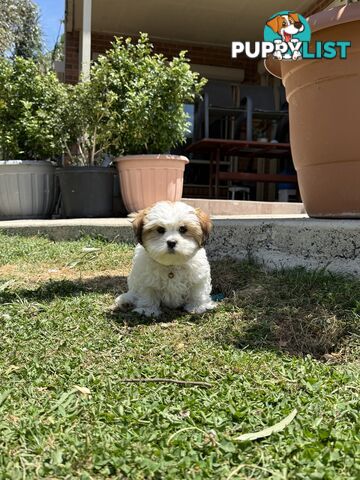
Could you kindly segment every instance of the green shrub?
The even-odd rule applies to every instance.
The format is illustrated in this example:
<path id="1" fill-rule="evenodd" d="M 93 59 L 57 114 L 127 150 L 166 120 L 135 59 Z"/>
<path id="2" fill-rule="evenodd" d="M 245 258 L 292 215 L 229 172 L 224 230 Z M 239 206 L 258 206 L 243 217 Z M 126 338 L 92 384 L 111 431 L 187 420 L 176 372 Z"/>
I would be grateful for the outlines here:
<path id="1" fill-rule="evenodd" d="M 4 159 L 35 159 L 52 158 L 65 150 L 73 163 L 90 164 L 100 163 L 105 153 L 120 155 L 146 153 L 165 153 L 185 141 L 189 123 L 183 107 L 185 103 L 193 102 L 207 81 L 191 70 L 184 51 L 169 62 L 163 55 L 154 53 L 154 49 L 146 34 L 142 34 L 135 44 L 130 39 L 116 38 L 111 49 L 92 66 L 90 80 L 71 86 L 60 84 L 54 72 L 42 72 L 33 61 L 17 58 L 13 61 L 0 58 L 0 150 Z"/>
<path id="2" fill-rule="evenodd" d="M 69 133 L 64 130 L 63 119 L 64 112 L 68 107 L 68 96 L 66 86 L 59 82 L 54 72 L 43 73 L 34 61 L 17 57 L 12 61 L 2 58 L 0 60 L 0 149 L 3 159 L 41 159 L 52 158 L 62 153 L 65 141 Z"/>
<path id="3" fill-rule="evenodd" d="M 96 163 L 104 152 L 117 155 L 148 153 L 164 153 L 184 142 L 189 125 L 188 119 L 183 107 L 185 103 L 193 102 L 207 81 L 190 70 L 189 61 L 184 52 L 180 52 L 179 56 L 169 61 L 162 55 L 154 53 L 154 49 L 146 34 L 142 34 L 135 44 L 131 39 L 116 38 L 105 55 L 101 56 L 91 69 L 90 81 L 80 83 L 73 88 L 69 121 L 77 130 L 77 136 L 83 163 Z"/>

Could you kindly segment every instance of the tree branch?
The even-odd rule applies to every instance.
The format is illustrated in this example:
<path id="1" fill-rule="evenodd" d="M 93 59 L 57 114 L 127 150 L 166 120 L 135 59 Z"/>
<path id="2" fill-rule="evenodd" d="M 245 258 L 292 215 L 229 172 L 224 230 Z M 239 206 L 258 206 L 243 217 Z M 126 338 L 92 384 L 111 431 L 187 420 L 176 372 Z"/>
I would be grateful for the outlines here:
<path id="1" fill-rule="evenodd" d="M 81 146 L 81 144 L 79 141 L 78 146 L 80 153 L 81 156 L 85 165 L 88 163 L 87 159 L 85 155 Z"/>
<path id="2" fill-rule="evenodd" d="M 91 155 L 91 164 L 94 165 L 95 156 L 96 138 L 97 130 L 97 126 L 95 126 L 94 129 L 93 137 L 93 141 Z"/>
<path id="3" fill-rule="evenodd" d="M 65 143 L 65 147 L 67 152 L 69 156 L 71 161 L 74 162 L 74 158 L 66 142 Z"/>

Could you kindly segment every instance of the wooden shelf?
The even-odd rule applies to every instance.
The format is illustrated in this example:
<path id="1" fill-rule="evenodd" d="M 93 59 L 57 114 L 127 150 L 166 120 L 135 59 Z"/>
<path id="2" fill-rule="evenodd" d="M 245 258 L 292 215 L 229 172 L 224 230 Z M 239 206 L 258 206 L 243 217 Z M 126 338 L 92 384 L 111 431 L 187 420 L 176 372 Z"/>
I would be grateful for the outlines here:
<path id="1" fill-rule="evenodd" d="M 235 172 L 218 172 L 218 180 L 237 181 L 259 182 L 270 183 L 293 183 L 297 184 L 297 175 L 269 174 L 259 174 L 255 173 Z"/>

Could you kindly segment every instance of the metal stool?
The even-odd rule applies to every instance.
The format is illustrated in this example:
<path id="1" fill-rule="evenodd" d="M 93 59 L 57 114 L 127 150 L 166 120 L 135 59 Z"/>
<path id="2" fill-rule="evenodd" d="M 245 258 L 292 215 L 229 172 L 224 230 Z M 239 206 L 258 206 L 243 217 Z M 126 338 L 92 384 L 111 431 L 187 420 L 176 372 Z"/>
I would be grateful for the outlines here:
<path id="1" fill-rule="evenodd" d="M 235 200 L 236 193 L 240 192 L 242 197 L 242 200 L 250 200 L 250 189 L 249 187 L 232 186 L 228 188 L 229 193 L 231 193 L 231 200 Z"/>

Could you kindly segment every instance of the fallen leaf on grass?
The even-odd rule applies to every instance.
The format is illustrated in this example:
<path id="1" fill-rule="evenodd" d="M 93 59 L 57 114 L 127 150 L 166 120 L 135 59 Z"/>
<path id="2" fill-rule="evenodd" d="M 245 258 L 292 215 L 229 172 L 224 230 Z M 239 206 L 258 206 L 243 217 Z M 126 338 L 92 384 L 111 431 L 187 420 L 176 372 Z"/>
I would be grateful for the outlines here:
<path id="1" fill-rule="evenodd" d="M 65 267 L 70 268 L 70 269 L 74 268 L 79 264 L 81 263 L 81 260 L 76 260 L 66 264 Z"/>
<path id="2" fill-rule="evenodd" d="M 0 292 L 2 292 L 6 291 L 9 287 L 13 286 L 15 282 L 15 280 L 10 280 L 5 282 L 1 284 L 0 285 Z"/>
<path id="3" fill-rule="evenodd" d="M 289 415 L 279 422 L 271 426 L 257 432 L 247 433 L 239 436 L 234 440 L 243 441 L 250 441 L 262 438 L 269 436 L 274 433 L 278 433 L 284 429 L 290 424 L 297 414 L 297 410 L 295 408 Z"/>
<path id="4" fill-rule="evenodd" d="M 75 389 L 81 393 L 85 395 L 89 395 L 91 392 L 89 388 L 81 386 L 74 386 Z"/>
<path id="5" fill-rule="evenodd" d="M 185 418 L 183 419 L 190 417 L 190 411 L 188 410 L 184 410 L 186 411 L 182 411 L 179 413 L 179 417 L 181 418 Z"/>
<path id="6" fill-rule="evenodd" d="M 168 323 L 162 322 L 157 325 L 161 326 L 163 328 L 170 328 L 176 326 L 178 326 L 178 324 L 175 320 L 174 322 Z"/>
<path id="7" fill-rule="evenodd" d="M 16 425 L 17 424 L 19 423 L 20 419 L 20 417 L 10 414 L 5 417 L 12 423 Z"/>
<path id="8" fill-rule="evenodd" d="M 91 248 L 85 249 L 81 252 L 83 252 L 81 256 L 77 259 L 65 265 L 65 267 L 72 269 L 78 266 L 79 265 L 83 265 L 86 261 L 88 262 L 93 260 L 97 258 L 97 255 L 100 250 L 101 249 Z"/>
<path id="9" fill-rule="evenodd" d="M 205 436 L 204 441 L 205 444 L 211 444 L 212 446 L 216 446 L 217 444 L 217 434 L 214 430 L 210 430 Z"/>
<path id="10" fill-rule="evenodd" d="M 7 390 L 0 394 L 0 406 L 2 405 L 10 394 L 10 390 Z"/>
<path id="11" fill-rule="evenodd" d="M 341 363 L 342 359 L 342 354 L 340 353 L 332 353 L 330 354 L 324 354 L 323 357 L 326 362 L 333 363 Z"/>
<path id="12" fill-rule="evenodd" d="M 15 365 L 10 365 L 6 371 L 5 372 L 6 375 L 14 371 L 20 370 L 22 367 Z"/>

